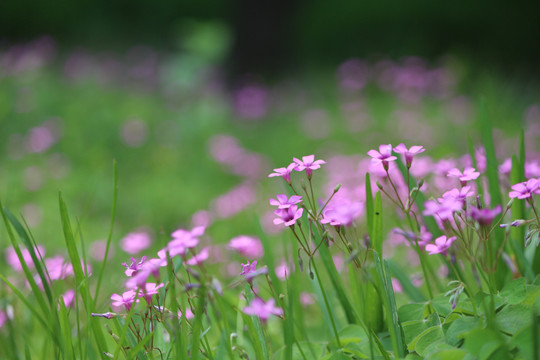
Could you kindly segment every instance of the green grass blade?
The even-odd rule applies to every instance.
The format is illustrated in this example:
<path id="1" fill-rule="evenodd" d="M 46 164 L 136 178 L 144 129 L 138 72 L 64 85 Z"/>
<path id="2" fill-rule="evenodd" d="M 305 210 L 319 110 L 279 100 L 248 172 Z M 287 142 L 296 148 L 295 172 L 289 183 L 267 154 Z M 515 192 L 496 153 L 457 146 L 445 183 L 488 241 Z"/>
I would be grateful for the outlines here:
<path id="1" fill-rule="evenodd" d="M 103 354 L 106 350 L 106 344 L 103 331 L 97 319 L 91 317 L 91 314 L 94 310 L 94 303 L 89 291 L 88 282 L 86 271 L 83 271 L 81 260 L 79 256 L 67 209 L 65 202 L 61 194 L 59 194 L 59 202 L 60 214 L 64 237 L 69 256 L 73 269 L 77 286 L 85 308 L 86 316 L 90 324 L 100 354 Z"/>
<path id="2" fill-rule="evenodd" d="M 46 270 L 43 264 L 41 254 L 39 257 L 35 250 L 35 244 L 32 240 L 31 236 L 26 230 L 24 226 L 19 221 L 9 210 L 5 209 L 5 212 L 7 217 L 19 236 L 25 246 L 28 250 L 34 264 L 34 267 L 40 278 L 44 290 L 50 305 L 53 305 L 53 300 L 52 291 L 50 285 L 50 281 L 48 276 L 46 276 Z"/>
<path id="3" fill-rule="evenodd" d="M 117 169 L 117 164 L 115 160 L 113 163 L 113 195 L 111 213 L 111 217 L 105 252 L 103 260 L 100 269 L 97 283 L 95 292 L 94 301 L 97 301 L 99 294 L 103 277 L 109 254 L 113 231 L 116 215 L 118 186 Z"/>
<path id="4" fill-rule="evenodd" d="M 378 253 L 374 252 L 373 256 L 375 263 L 376 270 L 378 275 L 377 282 L 386 311 L 386 318 L 394 352 L 398 356 L 401 358 L 405 356 L 405 344 L 398 316 L 396 303 L 395 302 L 395 297 L 386 265 L 382 261 Z"/>
<path id="5" fill-rule="evenodd" d="M 377 253 L 382 254 L 383 231 L 382 214 L 382 200 L 381 193 L 377 192 L 375 196 L 374 208 L 373 217 L 373 236 L 371 240 L 373 247 Z"/>
<path id="6" fill-rule="evenodd" d="M 16 253 L 26 278 L 30 286 L 35 298 L 39 305 L 45 318 L 49 318 L 49 306 L 45 300 L 43 296 L 42 292 L 39 288 L 23 257 L 22 253 L 13 233 L 11 226 L 7 216 L 7 211 L 0 202 L 0 209 L 9 238 Z M 32 253 L 32 249 L 28 249 L 31 253 Z"/>
<path id="7" fill-rule="evenodd" d="M 192 335 L 191 354 L 191 360 L 198 360 L 200 351 L 199 348 L 201 338 L 202 324 L 204 314 L 204 310 L 206 301 L 206 286 L 202 283 L 198 291 L 198 301 L 196 310 L 195 315 Z"/>
<path id="8" fill-rule="evenodd" d="M 353 324 L 358 322 L 354 314 L 354 311 L 350 303 L 342 282 L 331 256 L 328 248 L 325 243 L 319 247 L 319 251 L 320 257 L 327 272 L 330 278 L 330 280 L 335 291 L 339 301 L 344 311 L 347 318 L 348 323 Z"/>
<path id="9" fill-rule="evenodd" d="M 368 233 L 371 239 L 372 237 L 373 239 L 373 215 L 374 213 L 373 196 L 372 192 L 370 176 L 369 172 L 366 172 L 365 182 L 366 200 L 366 207 L 367 219 Z"/>

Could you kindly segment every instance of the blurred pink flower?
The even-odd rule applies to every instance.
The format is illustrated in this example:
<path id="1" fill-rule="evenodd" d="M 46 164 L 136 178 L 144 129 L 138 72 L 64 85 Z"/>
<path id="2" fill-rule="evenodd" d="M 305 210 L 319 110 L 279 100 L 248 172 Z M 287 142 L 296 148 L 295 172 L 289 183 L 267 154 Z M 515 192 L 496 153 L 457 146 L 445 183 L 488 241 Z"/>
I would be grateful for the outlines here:
<path id="1" fill-rule="evenodd" d="M 158 285 L 155 283 L 146 283 L 141 289 L 141 291 L 139 291 L 139 297 L 144 297 L 147 303 L 147 304 L 151 304 L 153 295 L 158 294 L 158 290 L 163 287 L 164 287 L 164 284 L 162 283 Z"/>
<path id="2" fill-rule="evenodd" d="M 493 209 L 485 208 L 480 209 L 475 207 L 469 207 L 469 214 L 472 219 L 476 221 L 483 226 L 490 226 L 496 216 L 501 213 L 502 209 L 500 205 L 499 205 Z"/>
<path id="3" fill-rule="evenodd" d="M 209 255 L 209 247 L 204 247 L 199 253 L 195 255 L 187 261 L 187 264 L 191 266 L 201 265 L 202 263 L 208 259 Z"/>
<path id="4" fill-rule="evenodd" d="M 263 246 L 259 239 L 254 237 L 242 235 L 243 236 L 238 236 L 231 239 L 228 245 L 229 248 L 237 251 L 242 256 L 248 258 L 259 258 L 263 256 L 264 252 Z"/>
<path id="5" fill-rule="evenodd" d="M 279 316 L 283 316 L 283 310 L 275 306 L 275 299 L 270 299 L 265 303 L 261 298 L 254 298 L 248 306 L 244 307 L 242 311 L 246 314 L 256 316 L 258 316 L 262 322 L 266 322 L 268 318 L 272 315 Z"/>
<path id="6" fill-rule="evenodd" d="M 400 282 L 395 278 L 391 278 L 392 288 L 393 286 L 393 291 L 396 293 L 401 293 L 403 292 L 403 288 Z"/>
<path id="7" fill-rule="evenodd" d="M 125 292 L 122 295 L 116 294 L 111 295 L 111 300 L 113 300 L 112 304 L 112 307 L 118 309 L 115 311 L 117 311 L 123 308 L 122 307 L 129 311 L 131 307 L 134 302 L 138 302 L 140 300 L 135 300 L 136 293 L 137 292 L 133 290 L 129 290 Z"/>
<path id="8" fill-rule="evenodd" d="M 73 303 L 75 292 L 73 289 L 69 289 L 63 294 L 61 296 L 66 307 L 70 307 Z"/>
<path id="9" fill-rule="evenodd" d="M 191 309 L 192 308 L 187 308 L 185 312 L 185 318 L 188 320 L 194 318 L 195 316 Z M 179 319 L 181 318 L 183 314 L 181 310 L 178 310 L 177 315 Z"/>
<path id="10" fill-rule="evenodd" d="M 320 222 L 324 224 L 329 223 L 334 226 L 351 226 L 355 220 L 361 216 L 363 212 L 364 208 L 362 202 L 353 202 L 347 199 L 342 199 L 338 202 L 334 202 L 331 206 L 324 210 L 323 214 L 323 218 Z"/>
<path id="11" fill-rule="evenodd" d="M 446 235 L 443 235 L 435 239 L 435 244 L 430 244 L 426 245 L 425 249 L 430 255 L 437 254 L 441 254 L 445 256 L 446 256 L 447 252 L 451 245 L 451 244 L 458 238 L 454 236 L 449 238 L 448 239 Z"/>
<path id="12" fill-rule="evenodd" d="M 15 270 L 21 273 L 23 269 L 18 257 L 13 247 L 11 247 L 6 250 L 6 259 L 8 264 Z M 24 262 L 28 266 L 29 270 L 34 268 L 34 264 L 31 256 L 29 250 L 24 248 L 20 248 Z M 43 246 L 37 245 L 34 250 L 38 259 L 44 257 L 46 252 Z"/>
<path id="13" fill-rule="evenodd" d="M 141 231 L 133 232 L 126 235 L 121 241 L 121 247 L 126 253 L 131 254 L 136 254 L 143 250 L 144 250 L 151 246 L 152 240 L 150 236 L 147 232 Z"/>
<path id="14" fill-rule="evenodd" d="M 470 167 L 466 167 L 462 173 L 458 168 L 456 168 L 450 169 L 447 174 L 448 177 L 457 177 L 460 181 L 463 186 L 465 186 L 468 180 L 469 181 L 474 180 L 478 178 L 480 174 L 480 173 L 475 170 L 474 168 Z"/>
<path id="15" fill-rule="evenodd" d="M 301 292 L 300 295 L 300 303 L 304 306 L 310 305 L 315 303 L 315 301 L 313 298 L 313 294 L 311 294 L 307 292 Z"/>

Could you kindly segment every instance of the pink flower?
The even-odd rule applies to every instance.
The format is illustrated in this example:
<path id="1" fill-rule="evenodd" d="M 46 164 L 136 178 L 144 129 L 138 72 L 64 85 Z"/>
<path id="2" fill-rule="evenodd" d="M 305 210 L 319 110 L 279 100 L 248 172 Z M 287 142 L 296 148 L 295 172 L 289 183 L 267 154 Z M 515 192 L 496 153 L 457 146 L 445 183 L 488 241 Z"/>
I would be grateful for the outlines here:
<path id="1" fill-rule="evenodd" d="M 447 176 L 450 177 L 457 177 L 460 181 L 463 186 L 465 186 L 468 180 L 469 181 L 474 180 L 478 178 L 480 174 L 480 173 L 475 170 L 474 168 L 470 167 L 466 167 L 462 173 L 458 168 L 454 168 L 448 171 Z"/>
<path id="2" fill-rule="evenodd" d="M 124 251 L 129 254 L 136 254 L 143 250 L 147 249 L 151 245 L 152 241 L 149 234 L 145 232 L 142 231 L 138 232 L 133 232 L 126 235 L 121 241 L 121 246 Z"/>
<path id="3" fill-rule="evenodd" d="M 326 209 L 323 213 L 324 217 L 320 222 L 324 224 L 329 223 L 334 226 L 351 226 L 355 220 L 361 216 L 363 212 L 363 204 L 360 202 L 355 202 L 345 199 L 344 199 L 335 205 Z"/>
<path id="4" fill-rule="evenodd" d="M 296 164 L 295 170 L 297 171 L 301 171 L 305 170 L 308 177 L 310 178 L 313 170 L 319 169 L 321 165 L 327 163 L 323 160 L 315 160 L 315 159 L 314 155 L 307 155 L 309 156 L 304 156 L 302 157 L 302 161 L 296 158 L 293 158 L 293 160 Z"/>
<path id="5" fill-rule="evenodd" d="M 240 275 L 248 276 L 247 275 L 253 272 L 255 272 L 257 263 L 256 259 L 255 261 L 254 261 L 250 264 L 249 260 L 246 264 L 241 263 L 242 269 L 242 273 L 241 271 Z"/>
<path id="6" fill-rule="evenodd" d="M 206 247 L 202 249 L 200 253 L 194 256 L 190 259 L 187 262 L 188 265 L 193 266 L 200 265 L 209 258 L 209 247 Z"/>
<path id="7" fill-rule="evenodd" d="M 286 209 L 279 209 L 274 211 L 274 214 L 279 217 L 273 220 L 274 225 L 283 224 L 286 226 L 291 226 L 295 224 L 298 219 L 302 216 L 303 212 L 302 208 L 298 209 L 298 205 L 292 205 Z"/>
<path id="8" fill-rule="evenodd" d="M 307 292 L 302 292 L 300 295 L 300 303 L 304 306 L 311 305 L 315 303 L 315 300 L 313 299 L 313 295 Z"/>
<path id="9" fill-rule="evenodd" d="M 5 310 L 0 310 L 0 328 L 2 328 L 4 324 L 8 321 L 8 316 Z"/>
<path id="10" fill-rule="evenodd" d="M 480 225 L 485 226 L 490 226 L 496 216 L 501 213 L 502 210 L 500 205 L 499 205 L 493 209 L 483 208 L 484 209 L 479 209 L 475 207 L 470 207 L 469 214 L 472 219 L 477 221 Z"/>
<path id="11" fill-rule="evenodd" d="M 540 180 L 532 178 L 525 182 L 515 184 L 511 187 L 513 191 L 509 192 L 509 197 L 512 198 L 524 199 L 531 198 L 533 193 L 540 194 Z"/>
<path id="12" fill-rule="evenodd" d="M 138 300 L 135 301 L 136 292 L 133 290 L 128 290 L 121 295 L 115 294 L 111 295 L 111 300 L 113 300 L 112 305 L 115 308 L 119 308 L 123 307 L 128 311 L 129 311 L 133 303 L 134 302 L 138 302 Z"/>
<path id="13" fill-rule="evenodd" d="M 188 320 L 194 318 L 195 316 L 191 309 L 189 308 L 187 308 L 185 312 L 185 318 Z M 182 314 L 181 310 L 178 310 L 177 315 L 179 319 L 181 318 L 183 313 Z"/>
<path id="14" fill-rule="evenodd" d="M 458 237 L 451 237 L 447 239 L 447 238 L 446 234 L 435 239 L 435 244 L 430 244 L 426 245 L 425 249 L 430 255 L 435 254 L 439 254 L 439 253 L 445 256 L 446 256 L 447 252 L 451 245 L 457 238 Z"/>
<path id="15" fill-rule="evenodd" d="M 120 264 L 126 267 L 125 273 L 126 276 L 130 277 L 137 274 L 136 273 L 142 268 L 142 266 L 146 259 L 146 256 L 143 256 L 139 262 L 133 257 L 131 257 L 132 264 L 128 265 L 127 263 Z"/>
<path id="16" fill-rule="evenodd" d="M 268 272 L 267 266 L 257 270 L 256 268 L 257 264 L 257 261 L 253 261 L 250 265 L 249 261 L 245 264 L 241 264 L 242 268 L 242 271 L 240 275 L 244 276 L 244 277 L 248 283 L 251 283 L 253 279 L 254 278 L 260 275 L 267 274 Z"/>
<path id="17" fill-rule="evenodd" d="M 414 156 L 425 151 L 425 149 L 421 146 L 413 146 L 409 149 L 402 143 L 393 148 L 394 152 L 402 154 L 404 156 L 407 167 L 410 168 Z"/>
<path id="18" fill-rule="evenodd" d="M 273 177 L 280 176 L 284 178 L 286 182 L 290 185 L 291 183 L 291 175 L 292 171 L 296 168 L 297 165 L 293 162 L 286 167 L 288 168 L 278 168 L 274 169 L 275 172 L 268 175 L 268 177 Z"/>
<path id="19" fill-rule="evenodd" d="M 197 226 L 190 231 L 179 229 L 173 232 L 171 235 L 174 238 L 168 244 L 166 248 L 161 251 L 161 255 L 158 251 L 159 258 L 165 258 L 165 250 L 169 252 L 171 258 L 177 255 L 183 256 L 187 250 L 195 247 L 198 245 L 199 241 L 198 237 L 204 234 L 205 228 L 204 226 Z"/>
<path id="20" fill-rule="evenodd" d="M 401 293 L 403 292 L 403 288 L 400 282 L 395 278 L 391 278 L 391 281 L 393 289 L 395 293 Z"/>
<path id="21" fill-rule="evenodd" d="M 466 198 L 472 196 L 476 193 L 471 188 L 471 186 L 465 186 L 460 189 L 455 188 L 449 191 L 445 192 L 442 196 L 442 198 L 437 199 L 442 202 L 446 199 L 452 199 L 463 202 L 464 203 Z"/>
<path id="22" fill-rule="evenodd" d="M 275 303 L 274 299 L 269 299 L 266 303 L 260 298 L 253 299 L 249 305 L 243 308 L 243 312 L 248 315 L 258 316 L 262 322 L 266 322 L 268 318 L 272 315 L 279 316 L 283 316 L 283 311 L 281 308 L 275 307 Z"/>
<path id="23" fill-rule="evenodd" d="M 144 297 L 147 303 L 147 304 L 151 304 L 153 295 L 158 294 L 158 290 L 163 287 L 164 287 L 164 284 L 162 283 L 158 285 L 155 284 L 157 283 L 146 283 L 139 294 L 139 297 Z"/>
<path id="24" fill-rule="evenodd" d="M 289 275 L 291 273 L 291 269 L 290 269 L 288 264 L 284 261 L 281 261 L 283 262 L 279 265 L 275 267 L 275 273 L 277 277 L 281 280 L 285 280 Z"/>
<path id="25" fill-rule="evenodd" d="M 269 201 L 270 205 L 276 206 L 280 209 L 286 209 L 293 205 L 300 203 L 302 200 L 302 196 L 293 195 L 289 198 L 284 194 L 280 194 L 276 195 L 277 200 L 272 198 Z"/>
<path id="26" fill-rule="evenodd" d="M 248 258 L 259 258 L 263 256 L 264 252 L 263 247 L 259 239 L 254 237 L 242 235 L 231 239 L 228 245 L 229 248 L 237 251 L 242 256 Z"/>
<path id="27" fill-rule="evenodd" d="M 392 145 L 390 144 L 386 145 L 384 144 L 379 146 L 379 151 L 373 150 L 368 151 L 368 156 L 372 157 L 371 161 L 373 165 L 383 164 L 383 169 L 388 170 L 390 161 L 394 161 L 398 158 L 392 155 Z"/>
<path id="28" fill-rule="evenodd" d="M 72 265 L 66 262 L 63 256 L 59 255 L 52 258 L 45 259 L 45 265 L 49 274 L 50 280 L 57 280 L 64 279 L 69 276 L 74 274 Z"/>
<path id="29" fill-rule="evenodd" d="M 68 290 L 62 295 L 61 296 L 63 300 L 64 304 L 66 308 L 71 306 L 73 302 L 75 294 L 75 291 L 71 289 L 69 290 Z"/>
<path id="30" fill-rule="evenodd" d="M 23 269 L 16 252 L 14 248 L 11 247 L 6 250 L 6 259 L 9 265 L 15 270 L 21 273 Z M 24 248 L 20 248 L 23 258 L 24 262 L 25 262 L 29 269 L 34 269 L 34 264 L 30 252 Z M 45 250 L 43 246 L 37 245 L 34 250 L 38 259 L 43 257 L 45 254 Z"/>

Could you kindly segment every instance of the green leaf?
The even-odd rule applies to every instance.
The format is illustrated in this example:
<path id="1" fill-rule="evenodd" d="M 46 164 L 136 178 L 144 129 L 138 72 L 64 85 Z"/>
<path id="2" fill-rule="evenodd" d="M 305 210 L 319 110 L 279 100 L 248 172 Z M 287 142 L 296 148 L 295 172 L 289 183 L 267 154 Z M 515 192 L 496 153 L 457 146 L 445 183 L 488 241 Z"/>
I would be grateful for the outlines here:
<path id="1" fill-rule="evenodd" d="M 421 333 L 414 339 L 411 342 L 408 346 L 409 351 L 416 351 L 419 355 L 424 356 L 425 353 L 429 346 L 440 343 L 444 342 L 445 338 L 444 333 L 441 326 L 440 325 L 436 326 L 433 326 L 425 330 Z"/>
<path id="2" fill-rule="evenodd" d="M 406 304 L 400 307 L 398 314 L 400 321 L 405 322 L 419 320 L 423 320 L 425 316 L 426 309 L 427 303 L 409 303 L 411 304 Z"/>
<path id="3" fill-rule="evenodd" d="M 448 328 L 445 335 L 446 341 L 449 345 L 456 346 L 460 346 L 463 341 L 462 335 L 478 327 L 479 327 L 480 322 L 478 318 L 469 316 L 464 316 L 452 322 Z"/>
<path id="4" fill-rule="evenodd" d="M 465 340 L 464 348 L 473 355 L 477 356 L 479 360 L 487 360 L 497 349 L 503 345 L 501 342 L 501 336 L 494 331 L 488 328 L 482 329 L 478 328 L 473 330 L 466 333 L 462 334 Z"/>
<path id="5" fill-rule="evenodd" d="M 533 325 L 537 327 L 536 331 L 533 330 L 533 326 L 532 324 L 523 328 L 513 336 L 510 343 L 518 348 L 519 352 L 524 359 L 540 359 L 540 331 L 538 331 L 538 323 Z M 536 347 L 536 357 L 533 355 Z M 532 317 L 530 322 L 534 321 Z M 534 339 L 534 335 L 536 335 L 536 339 Z"/>
<path id="6" fill-rule="evenodd" d="M 526 285 L 527 282 L 525 278 L 519 278 L 512 281 L 505 286 L 500 293 L 501 296 L 506 299 L 507 303 L 512 304 L 517 304 L 525 300 L 527 294 L 527 290 Z"/>
<path id="7" fill-rule="evenodd" d="M 521 329 L 529 324 L 532 317 L 532 306 L 523 305 L 519 304 L 520 305 L 511 305 L 507 306 L 497 313 L 496 317 L 496 321 L 500 329 L 506 333 L 514 334 Z"/>
<path id="8" fill-rule="evenodd" d="M 446 350 L 443 350 L 434 354 L 430 357 L 430 360 L 460 360 L 464 359 L 467 355 L 467 351 L 460 349 L 450 349 Z"/>

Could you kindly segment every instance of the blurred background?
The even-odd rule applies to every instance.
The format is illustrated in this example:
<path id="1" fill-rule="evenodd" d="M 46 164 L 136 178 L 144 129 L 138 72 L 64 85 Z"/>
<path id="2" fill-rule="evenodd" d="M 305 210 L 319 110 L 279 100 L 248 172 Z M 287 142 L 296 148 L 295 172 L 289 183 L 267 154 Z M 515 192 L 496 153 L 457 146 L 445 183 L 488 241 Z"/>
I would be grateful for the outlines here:
<path id="1" fill-rule="evenodd" d="M 113 187 L 112 160 L 118 163 L 119 200 L 114 246 L 119 253 L 121 240 L 128 232 L 143 231 L 151 235 L 156 249 L 165 244 L 174 228 L 211 223 L 210 235 L 220 244 L 241 233 L 256 234 L 260 222 L 268 235 L 274 232 L 268 198 L 286 190 L 281 183 L 266 178 L 273 168 L 287 166 L 294 157 L 312 154 L 340 165 L 333 170 L 362 178 L 360 164 L 367 151 L 384 143 L 426 146 L 428 157 L 463 156 L 479 138 L 476 123 L 482 101 L 493 124 L 501 162 L 515 152 L 520 129 L 525 128 L 528 151 L 535 155 L 540 131 L 540 60 L 538 2 L 470 1 L 436 2 L 423 0 L 370 2 L 347 0 L 336 2 L 317 0 L 246 1 L 191 0 L 177 1 L 117 0 L 44 1 L 0 1 L 0 200 L 15 213 L 21 213 L 41 244 L 62 250 L 56 197 L 60 189 L 81 227 L 86 243 L 98 248 L 107 234 Z M 332 189 L 336 184 L 322 174 L 318 185 Z M 0 236 L 0 245 L 7 246 L 5 236 Z"/>

